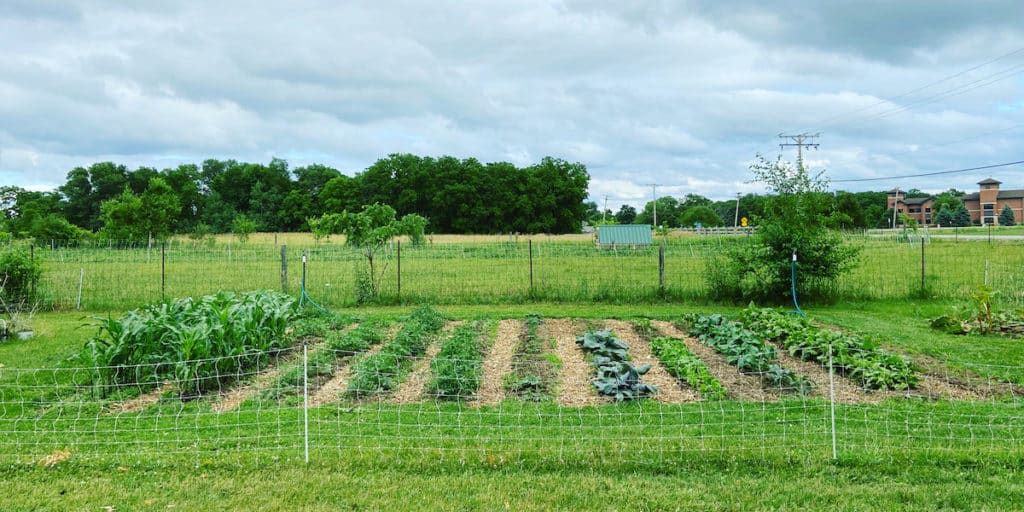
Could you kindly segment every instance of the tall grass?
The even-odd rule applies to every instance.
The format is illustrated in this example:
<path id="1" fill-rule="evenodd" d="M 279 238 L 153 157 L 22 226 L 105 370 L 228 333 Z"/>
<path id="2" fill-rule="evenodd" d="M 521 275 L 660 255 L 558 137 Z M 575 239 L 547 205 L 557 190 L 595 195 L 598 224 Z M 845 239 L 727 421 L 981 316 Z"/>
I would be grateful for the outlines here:
<path id="1" fill-rule="evenodd" d="M 747 243 L 747 237 L 668 238 L 665 247 L 664 286 L 659 286 L 658 247 L 598 249 L 588 241 L 549 240 L 532 242 L 532 270 L 530 245 L 524 236 L 516 242 L 434 243 L 416 247 L 402 243 L 400 287 L 397 244 L 380 251 L 376 261 L 387 266 L 379 295 L 373 300 L 380 304 L 508 304 L 538 301 L 614 303 L 709 300 L 709 286 L 706 269 L 712 257 L 731 245 Z M 125 309 L 159 301 L 166 297 L 210 294 L 222 290 L 282 289 L 281 248 L 268 244 L 228 245 L 174 244 L 164 251 L 157 247 L 36 247 L 35 256 L 43 261 L 44 274 L 38 292 L 46 307 L 69 309 L 77 308 L 80 284 L 82 308 L 92 310 Z M 854 235 L 847 240 L 864 248 L 854 268 L 835 282 L 819 288 L 818 301 L 898 299 L 913 298 L 961 299 L 987 280 L 1009 302 L 1024 306 L 1024 241 L 933 240 L 925 246 L 925 280 L 921 281 L 921 245 Z M 337 308 L 357 305 L 357 271 L 367 263 L 360 253 L 335 242 L 303 247 L 287 246 L 287 292 L 298 297 L 302 280 L 302 254 L 308 250 L 306 285 L 308 294 L 321 304 Z"/>

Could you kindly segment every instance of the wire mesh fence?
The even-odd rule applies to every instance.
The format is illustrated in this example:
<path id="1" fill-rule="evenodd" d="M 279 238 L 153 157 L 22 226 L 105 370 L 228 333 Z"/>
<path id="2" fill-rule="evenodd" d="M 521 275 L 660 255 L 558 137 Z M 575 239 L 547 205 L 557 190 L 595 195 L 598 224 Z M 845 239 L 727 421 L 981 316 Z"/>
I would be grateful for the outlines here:
<path id="1" fill-rule="evenodd" d="M 268 353 L 257 366 L 229 375 L 212 375 L 204 386 L 177 380 L 124 380 L 113 386 L 95 378 L 111 368 L 76 367 L 35 369 L 0 367 L 0 460 L 44 464 L 54 455 L 119 463 L 135 460 L 244 461 L 306 461 L 346 459 L 374 464 L 454 460 L 486 465 L 670 465 L 680 461 L 746 458 L 781 460 L 852 458 L 871 460 L 1018 460 L 1024 453 L 1023 368 L 948 361 L 920 370 L 920 380 L 909 389 L 879 390 L 862 385 L 837 366 L 779 355 L 781 363 L 814 384 L 806 389 L 774 385 L 766 372 L 742 372 L 689 337 L 676 340 L 690 345 L 724 387 L 725 395 L 715 396 L 668 375 L 668 367 L 653 356 L 650 340 L 628 337 L 633 360 L 653 365 L 640 379 L 659 388 L 649 399 L 622 402 L 598 393 L 592 363 L 575 340 L 586 329 L 580 321 L 553 318 L 532 331 L 519 319 L 473 325 L 452 323 L 429 341 L 425 356 L 397 357 L 393 364 L 367 365 L 397 334 L 360 353 L 334 350 L 324 342 Z M 554 371 L 537 377 L 555 383 L 534 394 L 517 394 L 516 362 L 527 346 L 533 331 L 560 360 Z M 485 342 L 478 358 L 447 355 L 446 347 L 456 343 L 461 331 Z M 117 368 L 130 375 L 155 375 L 162 372 L 141 366 Z M 395 387 L 362 384 L 392 380 Z M 656 328 L 670 333 L 669 323 Z M 360 375 L 376 372 L 371 380 Z"/>
<path id="2" fill-rule="evenodd" d="M 45 308 L 99 310 L 131 308 L 169 298 L 207 294 L 222 290 L 282 289 L 297 296 L 304 282 L 308 294 L 327 307 L 345 307 L 368 301 L 383 303 L 512 303 L 532 301 L 600 301 L 707 300 L 714 284 L 708 280 L 708 267 L 726 252 L 749 241 L 747 237 L 705 237 L 669 241 L 655 246 L 597 248 L 590 242 L 528 241 L 424 244 L 393 243 L 374 252 L 372 276 L 366 251 L 338 244 L 288 245 L 221 243 L 117 244 L 109 242 L 71 246 L 57 243 L 32 247 L 33 256 L 42 262 L 43 276 L 37 296 Z M 1015 305 L 1024 305 L 1024 241 L 897 240 L 850 237 L 862 250 L 854 266 L 817 298 L 827 300 L 887 300 L 915 297 L 962 299 L 983 284 L 1002 292 L 1001 298 Z"/>

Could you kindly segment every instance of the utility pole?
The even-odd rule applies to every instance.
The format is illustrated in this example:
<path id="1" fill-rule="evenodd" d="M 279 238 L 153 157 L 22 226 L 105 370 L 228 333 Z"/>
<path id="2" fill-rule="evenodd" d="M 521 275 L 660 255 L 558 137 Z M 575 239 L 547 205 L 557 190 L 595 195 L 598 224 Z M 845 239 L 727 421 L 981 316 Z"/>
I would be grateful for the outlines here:
<path id="1" fill-rule="evenodd" d="M 652 187 L 653 209 L 653 223 L 656 228 L 658 226 L 657 219 L 657 203 L 656 188 L 658 184 L 650 184 Z"/>
<path id="2" fill-rule="evenodd" d="M 783 139 L 792 140 L 792 143 L 780 143 L 780 149 L 784 149 L 787 147 L 796 146 L 798 149 L 798 156 L 797 163 L 798 169 L 803 169 L 802 149 L 806 146 L 810 148 L 817 149 L 820 145 L 817 143 L 807 143 L 806 140 L 818 138 L 821 133 L 811 134 L 803 133 L 795 135 L 788 135 L 779 133 L 778 137 Z"/>
<path id="3" fill-rule="evenodd" d="M 740 204 L 741 194 L 740 192 L 737 192 L 737 196 L 735 214 L 734 225 L 734 229 L 738 227 L 739 216 L 738 213 Z"/>
<path id="4" fill-rule="evenodd" d="M 895 190 L 895 194 L 893 204 L 893 212 L 892 225 L 892 229 L 896 230 L 897 211 L 899 196 L 900 191 L 898 186 Z"/>
<path id="5" fill-rule="evenodd" d="M 603 224 L 606 220 L 607 205 L 608 199 L 608 195 L 605 195 L 604 207 L 602 213 L 602 222 Z"/>

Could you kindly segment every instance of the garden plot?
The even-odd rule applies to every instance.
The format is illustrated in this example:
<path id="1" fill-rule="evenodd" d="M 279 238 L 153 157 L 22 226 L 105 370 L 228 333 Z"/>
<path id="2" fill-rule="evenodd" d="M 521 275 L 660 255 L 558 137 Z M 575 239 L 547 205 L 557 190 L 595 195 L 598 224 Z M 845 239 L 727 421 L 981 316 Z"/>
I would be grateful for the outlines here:
<path id="1" fill-rule="evenodd" d="M 605 327 L 613 331 L 629 346 L 634 364 L 639 365 L 651 365 L 650 371 L 643 376 L 643 381 L 656 387 L 658 391 L 653 398 L 659 402 L 674 403 L 685 403 L 699 400 L 699 394 L 691 388 L 682 386 L 679 380 L 669 374 L 651 351 L 649 344 L 634 332 L 633 326 L 626 322 L 618 320 L 609 320 L 604 322 Z"/>
<path id="2" fill-rule="evenodd" d="M 494 342 L 483 364 L 481 385 L 477 393 L 477 399 L 468 405 L 479 406 L 495 405 L 499 403 L 505 398 L 504 385 L 505 376 L 512 372 L 512 365 L 515 352 L 520 340 L 521 333 L 524 323 L 518 320 L 506 319 L 499 322 Z"/>
<path id="3" fill-rule="evenodd" d="M 552 319 L 545 321 L 540 330 L 542 338 L 555 340 L 555 352 L 562 365 L 556 402 L 560 405 L 568 407 L 580 407 L 584 406 L 606 404 L 612 402 L 609 398 L 599 396 L 591 383 L 593 372 L 582 349 L 576 343 L 577 333 L 585 331 L 581 322 L 569 319 Z"/>
<path id="4" fill-rule="evenodd" d="M 704 362 L 713 376 L 720 382 L 725 389 L 727 398 L 749 401 L 775 401 L 779 400 L 779 394 L 773 390 L 764 388 L 758 376 L 741 373 L 711 348 L 681 331 L 671 323 L 666 321 L 652 321 L 652 325 L 663 335 L 682 340 L 690 351 Z"/>

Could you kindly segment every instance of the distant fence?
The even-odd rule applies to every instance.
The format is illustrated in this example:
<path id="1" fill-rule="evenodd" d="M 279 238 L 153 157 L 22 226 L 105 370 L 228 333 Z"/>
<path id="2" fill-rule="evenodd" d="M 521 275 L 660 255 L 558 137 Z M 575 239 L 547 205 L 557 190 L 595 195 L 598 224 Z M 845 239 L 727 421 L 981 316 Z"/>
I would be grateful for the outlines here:
<path id="1" fill-rule="evenodd" d="M 612 302 L 705 300 L 709 297 L 708 264 L 732 245 L 747 243 L 748 236 L 714 237 L 675 238 L 654 246 L 597 250 L 592 242 L 534 241 L 523 238 L 509 242 L 441 243 L 416 246 L 398 242 L 381 249 L 373 261 L 379 274 L 379 303 L 494 304 L 539 301 Z M 301 246 L 261 244 L 171 242 L 167 244 L 137 244 L 108 242 L 73 245 L 56 242 L 29 247 L 33 257 L 41 261 L 44 272 L 37 294 L 44 308 L 101 310 L 131 308 L 168 298 L 206 294 L 222 290 L 282 289 L 297 296 L 303 283 L 303 259 L 306 255 L 305 284 L 309 296 L 328 307 L 345 307 L 357 304 L 360 295 L 357 274 L 368 263 L 362 251 L 332 242 Z M 1002 300 L 1024 306 L 1024 241 L 882 239 L 864 235 L 849 239 L 864 248 L 856 265 L 825 294 L 829 300 L 886 300 L 914 297 L 962 299 L 984 283 L 1000 291 Z"/>

